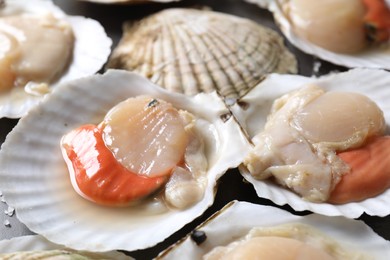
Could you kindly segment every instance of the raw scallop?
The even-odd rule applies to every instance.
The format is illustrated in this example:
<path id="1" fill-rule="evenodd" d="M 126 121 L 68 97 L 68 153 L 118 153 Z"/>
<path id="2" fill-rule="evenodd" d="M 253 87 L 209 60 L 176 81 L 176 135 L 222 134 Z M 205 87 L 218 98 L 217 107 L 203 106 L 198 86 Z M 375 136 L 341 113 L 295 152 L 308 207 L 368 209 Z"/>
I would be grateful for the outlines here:
<path id="1" fill-rule="evenodd" d="M 24 85 L 15 87 L 0 94 L 0 117 L 18 118 L 24 115 L 58 84 L 70 80 L 93 74 L 99 70 L 106 61 L 111 50 L 111 46 L 112 42 L 105 32 L 103 27 L 96 21 L 88 18 L 77 16 L 69 16 L 48 0 L 31 0 L 27 1 L 21 0 L 6 1 L 4 8 L 0 8 L 0 18 L 7 18 L 19 15 L 31 17 L 39 17 L 52 16 L 62 22 L 70 25 L 74 38 L 74 42 L 71 54 L 63 69 L 58 74 L 53 76 L 50 82 L 28 82 Z M 45 60 L 51 61 L 47 57 Z M 4 65 L 0 63 L 0 68 Z M 3 39 L 1 33 L 0 39 Z"/>
<path id="2" fill-rule="evenodd" d="M 250 146 L 240 128 L 223 101 L 216 93 L 202 93 L 192 97 L 166 91 L 138 75 L 125 71 L 114 71 L 110 70 L 103 75 L 96 75 L 68 82 L 60 85 L 36 107 L 31 110 L 28 115 L 22 118 L 7 137 L 0 151 L 1 178 L 0 188 L 9 205 L 15 207 L 19 220 L 31 230 L 42 235 L 51 241 L 64 244 L 70 248 L 91 251 L 103 251 L 120 249 L 131 251 L 151 247 L 162 241 L 199 216 L 213 203 L 217 181 L 228 169 L 237 167 L 249 150 Z M 165 208 L 157 201 L 152 200 L 138 206 L 122 208 L 102 207 L 85 200 L 75 192 L 69 179 L 69 174 L 61 153 L 60 142 L 63 135 L 84 124 L 99 124 L 110 109 L 127 98 L 144 95 L 164 100 L 179 109 L 185 110 L 194 115 L 197 119 L 194 127 L 205 145 L 205 157 L 207 161 L 206 185 L 202 200 L 183 210 Z"/>
<path id="3" fill-rule="evenodd" d="M 365 68 L 375 68 L 390 69 L 390 43 L 386 42 L 380 45 L 374 45 L 366 48 L 358 52 L 352 53 L 339 53 L 325 49 L 309 41 L 298 34 L 292 23 L 288 13 L 290 9 L 289 5 L 291 0 L 244 0 L 249 2 L 258 4 L 261 8 L 266 8 L 272 12 L 276 21 L 276 23 L 288 40 L 298 48 L 307 53 L 318 57 L 322 59 L 333 63 L 339 65 L 351 68 L 356 68 L 360 67 Z M 323 12 L 323 16 L 325 20 L 329 17 L 328 12 Z M 314 33 L 322 33 L 327 29 L 321 30 L 319 29 L 314 31 Z M 329 31 L 333 32 L 334 26 L 329 26 Z M 346 21 L 343 26 L 348 28 L 349 24 Z M 385 0 L 386 4 L 390 6 L 390 0 Z M 344 12 L 334 12 L 344 16 Z M 332 37 L 323 36 L 327 39 L 332 39 Z M 347 35 L 342 32 L 339 33 L 342 35 Z M 320 13 L 325 10 L 320 9 Z"/>
<path id="4" fill-rule="evenodd" d="M 385 123 L 382 111 L 373 101 L 361 94 L 348 92 L 326 92 L 314 84 L 310 84 L 282 96 L 274 102 L 263 131 L 259 132 L 253 139 L 255 146 L 253 150 L 243 162 L 252 175 L 261 180 L 272 177 L 280 184 L 293 190 L 307 200 L 315 202 L 322 202 L 327 201 L 331 192 L 345 173 L 349 173 L 349 167 L 337 156 L 337 152 L 360 147 L 371 138 L 382 135 L 385 129 Z"/>
<path id="5" fill-rule="evenodd" d="M 326 91 L 341 91 L 354 92 L 362 94 L 373 100 L 382 111 L 386 123 L 384 134 L 388 134 L 388 122 L 390 122 L 390 107 L 388 101 L 390 97 L 386 87 L 390 84 L 390 73 L 382 70 L 368 69 L 355 69 L 347 72 L 329 75 L 318 78 L 311 78 L 302 76 L 282 75 L 273 74 L 268 77 L 248 94 L 241 98 L 237 104 L 232 107 L 233 113 L 252 140 L 256 134 L 264 130 L 266 119 L 271 110 L 272 103 L 278 98 L 291 91 L 299 89 L 304 85 L 313 84 L 317 85 Z M 293 209 L 298 211 L 307 210 L 326 215 L 343 215 L 349 217 L 358 217 L 364 212 L 371 215 L 384 216 L 390 214 L 390 208 L 387 202 L 390 198 L 390 190 L 387 190 L 379 195 L 359 202 L 354 202 L 341 205 L 334 205 L 327 203 L 313 203 L 304 200 L 297 195 L 269 180 L 257 180 L 244 169 L 240 167 L 241 172 L 246 179 L 253 184 L 259 197 L 270 199 L 275 203 L 279 205 L 289 204 Z"/>
<path id="6" fill-rule="evenodd" d="M 161 253 L 156 259 L 163 260 L 178 259 L 185 255 L 188 260 L 202 259 L 208 253 L 214 249 L 218 249 L 223 252 L 227 245 L 240 243 L 238 241 L 245 240 L 245 237 L 260 237 L 264 238 L 267 236 L 291 238 L 310 244 L 317 248 L 321 248 L 327 252 L 334 250 L 331 254 L 335 255 L 335 259 L 377 259 L 384 260 L 390 258 L 390 246 L 389 242 L 379 236 L 369 227 L 361 221 L 347 219 L 343 217 L 336 217 L 332 218 L 315 214 L 300 216 L 294 215 L 286 211 L 273 207 L 243 202 L 233 201 L 204 222 L 195 229 L 198 233 L 203 233 L 206 238 L 202 243 L 196 244 L 191 234 Z M 279 244 L 277 248 L 277 252 L 289 251 Z M 246 259 L 243 256 L 234 259 Z M 276 259 L 272 257 L 267 257 L 263 259 Z M 318 259 L 313 257 L 307 259 Z"/>

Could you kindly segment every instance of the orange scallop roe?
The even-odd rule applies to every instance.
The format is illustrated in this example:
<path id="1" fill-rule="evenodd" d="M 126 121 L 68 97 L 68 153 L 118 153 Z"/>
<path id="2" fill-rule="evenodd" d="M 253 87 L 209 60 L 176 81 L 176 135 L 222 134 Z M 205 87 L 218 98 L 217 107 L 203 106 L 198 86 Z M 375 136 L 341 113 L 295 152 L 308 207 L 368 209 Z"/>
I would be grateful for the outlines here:
<path id="1" fill-rule="evenodd" d="M 94 125 L 84 125 L 68 133 L 62 140 L 62 146 L 69 160 L 68 165 L 70 172 L 74 177 L 74 181 L 82 196 L 94 202 L 104 205 L 116 206 L 127 205 L 131 202 L 144 198 L 158 189 L 168 181 L 169 174 L 163 175 L 156 177 L 150 177 L 134 173 L 130 171 L 117 161 L 110 150 L 106 146 L 102 137 L 102 129 Z"/>
<path id="2" fill-rule="evenodd" d="M 346 174 L 342 178 L 330 195 L 328 202 L 335 204 L 341 204 L 360 201 L 376 196 L 382 193 L 390 187 L 390 136 L 381 136 L 373 139 L 364 146 L 360 148 L 355 149 L 339 153 L 338 156 L 346 163 L 350 166 L 351 170 Z"/>
<path id="3" fill-rule="evenodd" d="M 73 187 L 80 195 L 87 199 L 103 205 L 120 206 L 126 206 L 155 192 L 167 182 L 175 167 L 183 164 L 188 140 L 185 124 L 178 110 L 170 103 L 146 96 L 140 96 L 127 99 L 114 106 L 106 115 L 104 119 L 98 126 L 92 125 L 84 125 L 64 136 L 61 143 L 64 157 L 69 169 Z"/>
<path id="4" fill-rule="evenodd" d="M 364 17 L 365 30 L 367 37 L 370 41 L 379 42 L 384 42 L 389 40 L 390 36 L 390 10 L 389 8 L 384 0 L 362 0 L 366 8 L 366 13 Z"/>

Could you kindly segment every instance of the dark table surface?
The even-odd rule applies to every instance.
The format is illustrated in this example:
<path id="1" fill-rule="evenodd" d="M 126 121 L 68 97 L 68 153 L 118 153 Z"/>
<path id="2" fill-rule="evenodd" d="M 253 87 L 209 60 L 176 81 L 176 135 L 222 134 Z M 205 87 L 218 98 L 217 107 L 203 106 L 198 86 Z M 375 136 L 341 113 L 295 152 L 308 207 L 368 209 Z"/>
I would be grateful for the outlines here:
<path id="1" fill-rule="evenodd" d="M 263 25 L 279 31 L 273 20 L 272 14 L 253 5 L 240 0 L 188 0 L 167 4 L 150 4 L 133 6 L 121 5 L 104 5 L 72 0 L 54 0 L 54 2 L 70 15 L 79 15 L 92 18 L 100 22 L 106 30 L 107 34 L 113 39 L 113 48 L 116 46 L 122 34 L 122 22 L 129 20 L 136 20 L 163 9 L 175 7 L 192 7 L 207 6 L 212 8 L 213 10 L 231 14 L 251 19 Z M 272 205 L 289 211 L 295 214 L 304 215 L 310 212 L 295 212 L 288 206 L 279 207 L 268 200 L 258 198 L 251 184 L 244 183 L 237 170 L 230 170 L 220 179 L 215 201 L 213 205 L 200 217 L 177 232 L 163 242 L 151 248 L 127 253 L 137 259 L 150 259 L 156 256 L 160 252 L 190 232 L 198 225 L 216 211 L 220 209 L 227 203 L 232 200 L 238 200 L 267 205 Z M 344 71 L 348 68 L 339 67 L 302 52 L 290 44 L 286 42 L 287 47 L 298 57 L 299 74 L 307 76 L 317 76 L 326 74 L 332 71 Z M 23 224 L 18 221 L 17 216 L 12 215 L 12 210 L 3 200 L 0 192 L 0 220 L 2 224 L 0 227 L 0 240 L 23 235 L 32 234 Z M 384 217 L 372 217 L 365 214 L 359 218 L 369 225 L 378 234 L 388 240 L 390 240 L 390 216 Z M 17 119 L 0 119 L 0 142 L 2 143 L 7 135 L 17 123 Z"/>

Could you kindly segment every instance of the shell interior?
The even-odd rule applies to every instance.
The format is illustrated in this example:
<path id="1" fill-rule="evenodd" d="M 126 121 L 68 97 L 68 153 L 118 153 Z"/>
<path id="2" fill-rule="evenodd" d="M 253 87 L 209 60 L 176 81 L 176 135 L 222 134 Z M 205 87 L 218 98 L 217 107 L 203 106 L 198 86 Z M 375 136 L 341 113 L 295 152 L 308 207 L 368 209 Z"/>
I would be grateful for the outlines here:
<path id="1" fill-rule="evenodd" d="M 0 17 L 27 13 L 30 14 L 41 14 L 52 13 L 57 19 L 62 19 L 70 24 L 73 30 L 75 37 L 75 44 L 71 61 L 67 69 L 60 77 L 57 81 L 52 83 L 50 87 L 54 87 L 60 83 L 70 80 L 93 74 L 99 70 L 107 60 L 111 50 L 112 41 L 107 35 L 100 23 L 92 19 L 79 16 L 68 16 L 50 1 L 46 0 L 41 1 L 39 0 L 24 1 L 20 0 L 15 0 L 11 1 L 7 1 L 5 8 L 0 9 Z M 43 98 L 44 94 L 29 93 L 27 89 L 19 88 L 14 87 L 10 92 L 0 95 L 0 117 L 18 118 L 23 116 Z"/>
<path id="2" fill-rule="evenodd" d="M 186 254 L 187 259 L 202 259 L 202 256 L 217 246 L 224 246 L 244 236 L 254 227 L 269 227 L 289 223 L 302 223 L 313 227 L 328 236 L 334 239 L 343 246 L 358 250 L 371 256 L 375 259 L 387 259 L 390 254 L 390 243 L 373 232 L 364 222 L 360 221 L 347 219 L 343 217 L 330 217 L 314 214 L 303 216 L 297 216 L 283 210 L 274 207 L 266 206 L 244 202 L 233 201 L 195 229 L 206 233 L 207 239 L 201 245 L 196 245 L 192 240 L 190 235 L 181 241 L 159 254 L 158 259 L 177 259 Z"/>
<path id="3" fill-rule="evenodd" d="M 244 1 L 254 4 L 258 5 L 259 7 L 268 9 L 268 7 L 272 1 L 275 1 L 273 0 L 244 0 Z"/>
<path id="4" fill-rule="evenodd" d="M 152 3 L 162 3 L 177 2 L 182 0 L 79 0 L 81 1 L 92 2 L 102 4 L 135 4 Z"/>
<path id="5" fill-rule="evenodd" d="M 124 71 L 109 71 L 102 75 L 97 75 L 73 81 L 60 85 L 45 99 L 26 116 L 22 118 L 4 143 L 0 153 L 0 177 L 2 181 L 0 187 L 9 205 L 15 207 L 19 219 L 31 230 L 44 236 L 51 241 L 79 250 L 102 251 L 121 249 L 131 251 L 150 247 L 160 242 L 200 215 L 213 203 L 216 183 L 217 179 L 229 169 L 237 167 L 251 147 L 232 116 L 227 121 L 220 118 L 230 113 L 222 100 L 216 93 L 202 94 L 192 97 L 166 91 L 135 74 Z M 177 108 L 186 110 L 198 117 L 199 125 L 198 131 L 205 143 L 206 157 L 208 161 L 207 186 L 203 199 L 193 206 L 185 210 L 164 210 L 155 205 L 121 208 L 101 207 L 82 198 L 72 189 L 67 168 L 60 151 L 60 140 L 63 135 L 76 127 L 86 123 L 98 124 L 110 108 L 131 96 L 147 95 L 162 99 L 173 104 Z"/>
<path id="6" fill-rule="evenodd" d="M 39 235 L 31 235 L 27 236 L 15 237 L 8 240 L 4 240 L 0 241 L 0 253 L 9 253 L 27 251 L 40 251 L 51 250 L 66 249 L 64 246 L 58 245 L 50 242 L 43 237 Z M 116 252 L 104 252 L 106 253 L 101 253 L 105 258 L 109 259 L 128 260 L 132 259 L 131 257 L 127 256 L 122 253 Z"/>
<path id="7" fill-rule="evenodd" d="M 327 91 L 346 91 L 357 92 L 367 96 L 375 102 L 381 109 L 384 113 L 385 120 L 387 123 L 387 130 L 386 134 L 389 134 L 390 108 L 388 101 L 390 97 L 387 87 L 390 83 L 390 73 L 382 70 L 366 69 L 354 69 L 344 73 L 333 74 L 317 78 L 312 78 L 301 76 L 272 74 L 250 92 L 239 100 L 239 102 L 232 107 L 232 112 L 246 131 L 249 137 L 253 138 L 256 133 L 262 131 L 272 104 L 275 99 L 291 91 L 299 88 L 308 83 L 314 83 Z M 349 203 L 341 205 L 334 205 L 326 203 L 313 203 L 302 200 L 300 197 L 286 189 L 279 186 L 270 181 L 260 181 L 255 179 L 241 166 L 240 170 L 245 179 L 252 183 L 259 197 L 267 198 L 279 205 L 288 204 L 298 211 L 309 210 L 316 213 L 333 216 L 336 215 L 343 215 L 347 217 L 354 218 L 358 217 L 365 212 L 370 215 L 383 216 L 390 214 L 390 208 L 387 202 L 390 198 L 390 189 L 376 197 L 367 199 L 360 202 Z"/>
<path id="8" fill-rule="evenodd" d="M 271 72 L 284 73 L 297 73 L 297 63 L 295 58 L 283 44 L 283 39 L 274 31 L 247 19 L 211 11 L 191 9 L 177 9 L 163 10 L 136 23 L 127 23 L 124 27 L 124 34 L 120 42 L 109 59 L 107 67 L 130 70 L 145 76 L 166 89 L 191 95 L 201 92 L 210 92 L 216 90 L 226 98 L 234 100 L 245 93 L 262 79 L 264 75 Z"/>

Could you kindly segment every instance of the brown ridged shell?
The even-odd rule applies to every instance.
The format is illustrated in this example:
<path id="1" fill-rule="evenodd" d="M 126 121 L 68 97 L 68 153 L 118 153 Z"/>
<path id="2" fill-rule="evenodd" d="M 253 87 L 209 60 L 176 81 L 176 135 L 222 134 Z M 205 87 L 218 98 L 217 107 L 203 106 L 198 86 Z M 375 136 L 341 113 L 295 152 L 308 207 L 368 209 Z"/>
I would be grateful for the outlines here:
<path id="1" fill-rule="evenodd" d="M 144 76 L 166 89 L 191 95 L 201 92 L 210 92 L 216 89 L 223 97 L 236 99 L 244 94 L 261 80 L 265 74 L 272 72 L 285 73 L 297 73 L 297 63 L 295 57 L 285 48 L 282 38 L 274 31 L 249 20 L 225 14 L 203 10 L 177 8 L 164 10 L 134 23 L 125 23 L 123 37 L 110 58 L 107 67 L 112 68 L 131 70 Z"/>

